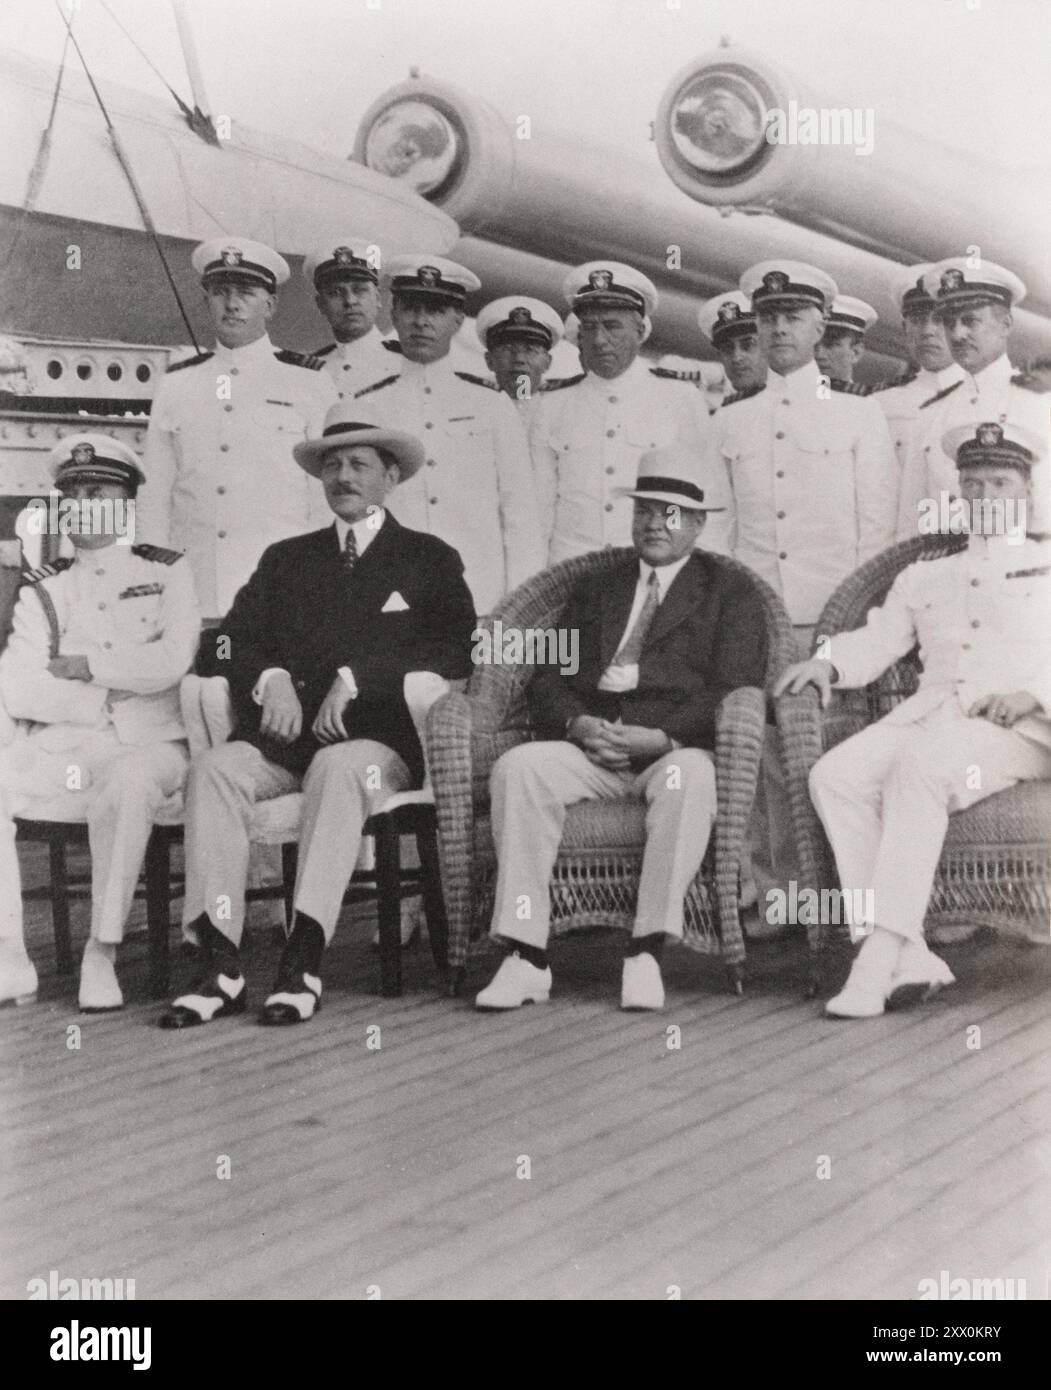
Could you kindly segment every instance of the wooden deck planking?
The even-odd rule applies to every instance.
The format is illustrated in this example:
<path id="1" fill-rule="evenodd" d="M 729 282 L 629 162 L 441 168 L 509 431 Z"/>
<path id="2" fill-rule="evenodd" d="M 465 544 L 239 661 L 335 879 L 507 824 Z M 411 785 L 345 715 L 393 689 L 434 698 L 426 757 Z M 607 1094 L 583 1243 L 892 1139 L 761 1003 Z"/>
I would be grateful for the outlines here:
<path id="1" fill-rule="evenodd" d="M 952 1001 L 862 1025 L 832 1025 L 798 994 L 805 963 L 798 943 L 765 943 L 752 951 L 750 993 L 741 1001 L 726 995 L 719 962 L 676 951 L 667 959 L 668 1009 L 656 1018 L 618 1013 L 620 940 L 597 935 L 558 944 L 553 1003 L 507 1016 L 477 1017 L 468 1002 L 436 998 L 428 952 L 407 952 L 405 997 L 380 999 L 377 963 L 356 926 L 342 929 L 328 961 L 324 1010 L 307 1028 L 263 1031 L 246 1019 L 171 1036 L 153 1027 L 157 1007 L 133 1003 L 122 1015 L 88 1020 L 75 1013 L 75 983 L 46 974 L 40 1005 L 0 1013 L 0 1098 L 6 1121 L 0 1140 L 0 1294 L 24 1298 L 26 1279 L 43 1273 L 136 1278 L 139 1297 L 362 1297 L 373 1283 L 388 1297 L 485 1298 L 665 1297 L 669 1283 L 691 1296 L 874 1297 L 944 1268 L 976 1277 L 1017 1274 L 999 1252 L 1040 1249 L 1046 1236 L 1048 1113 L 1039 1088 L 1048 1038 L 1044 1004 L 1051 955 L 994 942 L 948 952 L 961 981 Z M 253 1001 L 269 988 L 277 953 L 261 934 L 248 964 Z M 145 981 L 144 948 L 136 943 L 121 968 L 133 1000 Z M 50 949 L 40 910 L 33 909 L 33 957 L 47 961 Z M 961 1042 L 969 1023 L 983 1026 L 983 1050 L 969 1054 Z M 816 1154 L 832 1154 L 833 1179 L 815 1179 Z M 67 1024 L 82 1026 L 81 1052 L 65 1051 Z M 382 1051 L 366 1051 L 365 1028 L 381 1025 Z M 233 1179 L 215 1178 L 217 1154 L 231 1154 Z M 86 903 L 74 907 L 75 944 L 86 929 Z M 530 1154 L 533 1178 L 515 1178 L 517 1155 Z M 666 1028 L 682 1028 L 682 1051 L 667 1051 Z M 472 990 L 492 969 L 485 959 L 472 965 Z M 954 1258 L 990 1267 L 955 1269 Z"/>

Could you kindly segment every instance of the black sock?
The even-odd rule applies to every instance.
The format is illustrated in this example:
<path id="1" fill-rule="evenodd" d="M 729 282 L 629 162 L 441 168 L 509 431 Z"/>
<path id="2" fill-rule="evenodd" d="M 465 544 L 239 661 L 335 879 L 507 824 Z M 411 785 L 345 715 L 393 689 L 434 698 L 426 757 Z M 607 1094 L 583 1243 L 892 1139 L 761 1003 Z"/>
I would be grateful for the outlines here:
<path id="1" fill-rule="evenodd" d="M 320 964 L 326 942 L 323 929 L 317 921 L 308 915 L 297 910 L 295 914 L 293 926 L 282 957 L 282 967 L 286 962 L 286 957 L 292 963 L 294 968 L 315 976 L 320 975 Z"/>
<path id="2" fill-rule="evenodd" d="M 204 960 L 209 967 L 214 966 L 217 970 L 231 978 L 239 977 L 241 973 L 241 966 L 238 948 L 210 921 L 206 914 L 202 914 L 189 925 L 196 933 Z"/>
<path id="3" fill-rule="evenodd" d="M 664 933 L 656 933 L 647 936 L 631 938 L 625 953 L 626 957 L 633 957 L 647 952 L 659 963 L 661 958 L 666 938 Z"/>
<path id="4" fill-rule="evenodd" d="M 517 954 L 522 958 L 542 971 L 548 967 L 548 955 L 545 949 L 533 947 L 515 940 L 509 947 L 509 954 Z"/>

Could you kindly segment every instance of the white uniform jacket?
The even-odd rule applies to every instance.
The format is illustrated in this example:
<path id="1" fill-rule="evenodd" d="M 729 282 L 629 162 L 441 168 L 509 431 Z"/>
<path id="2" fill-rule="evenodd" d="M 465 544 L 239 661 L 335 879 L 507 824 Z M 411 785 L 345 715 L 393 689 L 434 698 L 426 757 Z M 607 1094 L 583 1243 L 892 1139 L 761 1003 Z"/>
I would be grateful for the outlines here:
<path id="1" fill-rule="evenodd" d="M 313 355 L 324 361 L 324 370 L 330 377 L 340 398 L 350 398 L 365 387 L 389 375 L 398 364 L 398 355 L 384 346 L 384 341 L 378 329 L 374 327 L 359 339 L 348 343 L 333 343 L 316 351 Z"/>
<path id="2" fill-rule="evenodd" d="M 920 411 L 918 425 L 903 469 L 899 504 L 898 539 L 909 539 L 917 534 L 920 503 L 925 499 L 937 501 L 943 492 L 955 496 L 959 493 L 956 464 L 942 449 L 942 437 L 950 429 L 963 424 L 1006 421 L 1033 429 L 1045 443 L 1045 460 L 1051 415 L 1051 398 L 1011 383 L 1013 367 L 1005 354 L 975 375 L 965 373 L 960 384 Z M 1051 511 L 1046 460 L 1033 471 L 1033 511 L 1028 523 L 1031 530 L 1044 531 L 1051 527 Z"/>
<path id="3" fill-rule="evenodd" d="M 0 698 L 9 717 L 30 722 L 29 739 L 43 752 L 72 750 L 92 732 L 111 728 L 122 744 L 141 745 L 185 738 L 179 706 L 178 684 L 192 664 L 199 639 L 200 621 L 189 564 L 174 552 L 157 547 L 112 545 L 96 551 L 79 550 L 73 560 L 62 560 L 33 572 L 41 577 L 23 586 L 15 607 L 13 630 L 0 658 Z M 93 674 L 90 682 L 57 678 L 47 671 L 52 655 L 84 655 Z M 109 691 L 133 692 L 129 698 L 109 702 Z"/>
<path id="4" fill-rule="evenodd" d="M 894 708 L 881 722 L 898 725 L 915 722 L 947 701 L 955 701 L 965 714 L 981 697 L 1026 691 L 1039 701 L 1043 711 L 1015 723 L 1013 730 L 1051 748 L 1051 657 L 1046 640 L 1051 629 L 1051 540 L 1030 538 L 1012 545 L 1006 537 L 971 537 L 966 550 L 954 556 L 912 564 L 897 577 L 883 605 L 870 610 L 865 625 L 853 632 L 831 636 L 829 654 L 842 688 L 856 688 L 868 684 L 919 642 L 923 670 L 917 692 Z"/>
<path id="5" fill-rule="evenodd" d="M 397 487 L 387 500 L 388 509 L 403 526 L 440 537 L 459 552 L 478 614 L 489 613 L 504 595 L 544 567 L 545 558 L 526 436 L 513 402 L 500 392 L 462 378 L 447 357 L 427 365 L 396 357 L 394 372 L 358 394 L 363 418 L 416 435 L 428 449 L 426 462 L 416 475 Z"/>
<path id="6" fill-rule="evenodd" d="M 618 495 L 618 489 L 635 487 L 640 456 L 651 449 L 680 443 L 696 455 L 696 484 L 705 491 L 707 502 L 713 501 L 713 490 L 721 484 L 721 474 L 710 477 L 706 474 L 709 430 L 707 403 L 703 394 L 690 384 L 658 376 L 638 357 L 620 377 L 610 380 L 589 373 L 573 385 L 541 395 L 534 408 L 530 439 L 545 535 L 548 539 L 548 563 L 552 564 L 599 548 L 631 545 L 632 505 Z M 704 548 L 715 550 L 714 529 L 704 535 Z"/>
<path id="7" fill-rule="evenodd" d="M 755 571 L 781 595 L 794 625 L 813 625 L 838 583 L 893 542 L 898 488 L 897 468 L 884 414 L 874 398 L 822 389 L 819 368 L 812 362 L 785 377 L 770 370 L 765 389 L 717 412 L 713 420 L 713 466 L 724 469 L 730 493 L 729 537 L 732 556 Z"/>
<path id="8" fill-rule="evenodd" d="M 321 485 L 298 466 L 292 455 L 292 446 L 309 435 L 320 436 L 326 411 L 338 399 L 330 378 L 324 371 L 295 364 L 299 354 L 281 354 L 266 336 L 241 349 L 223 348 L 168 369 L 152 406 L 143 464 L 146 480 L 136 500 L 136 535 L 185 551 L 196 583 L 201 610 L 206 617 L 223 616 L 269 544 L 328 524 L 331 518 Z"/>
<path id="9" fill-rule="evenodd" d="M 955 362 L 947 367 L 936 372 L 919 369 L 904 382 L 876 391 L 873 397 L 880 406 L 887 420 L 899 468 L 903 470 L 912 445 L 915 432 L 925 418 L 920 409 L 930 409 L 936 397 L 947 388 L 964 379 L 965 373 Z"/>

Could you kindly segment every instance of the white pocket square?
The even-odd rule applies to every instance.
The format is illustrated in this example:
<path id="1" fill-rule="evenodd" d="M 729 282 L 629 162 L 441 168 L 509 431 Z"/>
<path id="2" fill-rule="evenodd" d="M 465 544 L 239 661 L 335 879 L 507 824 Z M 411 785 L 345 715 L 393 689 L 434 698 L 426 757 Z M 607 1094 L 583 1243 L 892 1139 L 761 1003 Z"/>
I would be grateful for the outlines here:
<path id="1" fill-rule="evenodd" d="M 407 611 L 410 607 L 398 591 L 393 591 L 386 601 L 381 610 L 382 613 L 393 612 Z"/>

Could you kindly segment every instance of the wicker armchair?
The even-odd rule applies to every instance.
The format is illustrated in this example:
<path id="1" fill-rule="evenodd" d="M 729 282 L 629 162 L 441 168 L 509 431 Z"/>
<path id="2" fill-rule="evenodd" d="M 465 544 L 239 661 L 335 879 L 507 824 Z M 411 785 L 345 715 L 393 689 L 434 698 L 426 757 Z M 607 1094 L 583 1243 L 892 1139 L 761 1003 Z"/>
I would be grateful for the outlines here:
<path id="1" fill-rule="evenodd" d="M 499 755 L 532 737 L 526 698 L 530 667 L 492 664 L 476 669 L 465 692 L 446 695 L 431 708 L 427 723 L 427 749 L 437 805 L 442 883 L 449 923 L 449 962 L 454 992 L 462 982 L 471 940 L 487 930 L 492 909 L 496 862 L 490 822 L 489 774 Z M 712 843 L 685 901 L 686 945 L 704 953 L 722 952 L 734 989 L 741 992 L 745 951 L 739 915 L 739 863 L 755 793 L 767 706 L 765 691 L 746 686 L 727 695 L 718 711 L 715 755 L 719 806 Z M 645 837 L 643 800 L 627 797 L 614 801 L 582 802 L 570 808 L 551 885 L 552 933 L 596 924 L 631 929 Z M 556 625 L 574 586 L 586 575 L 612 568 L 634 552 L 627 548 L 604 550 L 568 560 L 536 576 L 510 594 L 487 622 L 501 620 L 505 628 L 548 628 Z M 728 558 L 711 556 L 718 563 L 747 574 L 764 606 L 768 634 L 767 691 L 794 655 L 792 627 L 779 598 L 755 574 Z"/>
<path id="2" fill-rule="evenodd" d="M 1047 942 L 1051 910 L 1051 799 L 1046 782 L 1025 783 L 991 796 L 951 817 L 926 921 L 926 930 L 932 941 L 954 940 L 984 924 Z M 857 690 L 835 691 L 828 711 L 821 711 L 815 691 L 808 690 L 790 716 L 799 725 L 796 736 L 811 764 L 826 750 L 869 725 L 915 691 L 921 667 L 916 649 L 868 686 Z M 935 559 L 960 551 L 966 544 L 965 536 L 917 537 L 895 545 L 870 561 L 840 585 L 826 605 L 815 632 L 826 636 L 860 627 L 869 609 L 881 603 L 897 575 L 910 563 Z M 839 886 L 831 849 L 808 797 L 805 805 L 793 806 L 800 856 L 814 886 Z M 826 946 L 830 933 L 819 924 L 814 930 L 818 947 Z"/>

